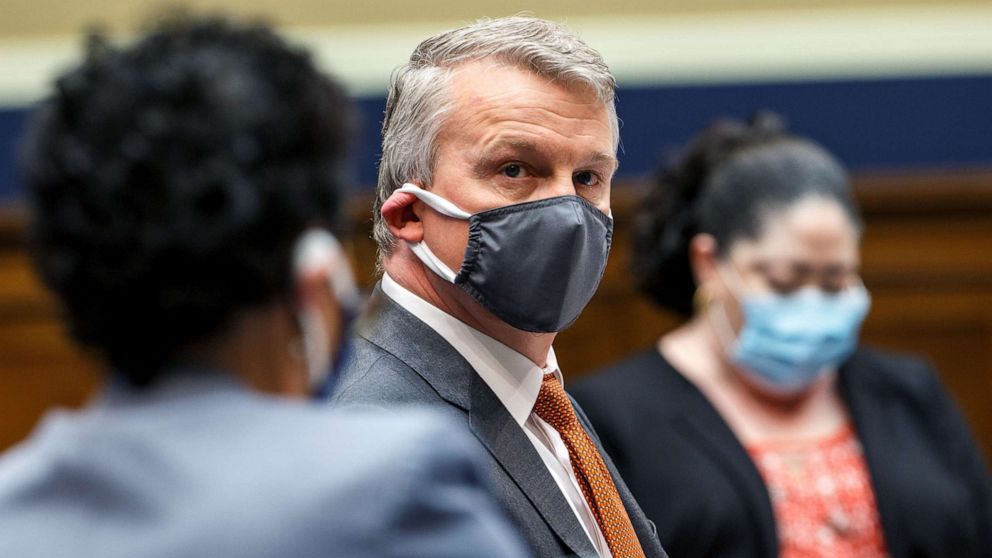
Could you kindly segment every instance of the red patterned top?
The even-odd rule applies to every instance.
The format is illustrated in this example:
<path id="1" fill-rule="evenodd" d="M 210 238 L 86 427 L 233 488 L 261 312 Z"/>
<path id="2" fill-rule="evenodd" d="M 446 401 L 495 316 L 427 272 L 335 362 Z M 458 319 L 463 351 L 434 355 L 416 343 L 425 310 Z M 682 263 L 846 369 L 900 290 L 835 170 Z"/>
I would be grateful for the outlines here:
<path id="1" fill-rule="evenodd" d="M 765 480 L 774 510 L 778 532 L 781 558 L 872 558 L 888 556 L 868 471 L 860 443 L 850 426 L 845 426 L 841 431 L 825 438 L 798 442 L 780 442 L 751 445 L 748 451 Z"/>

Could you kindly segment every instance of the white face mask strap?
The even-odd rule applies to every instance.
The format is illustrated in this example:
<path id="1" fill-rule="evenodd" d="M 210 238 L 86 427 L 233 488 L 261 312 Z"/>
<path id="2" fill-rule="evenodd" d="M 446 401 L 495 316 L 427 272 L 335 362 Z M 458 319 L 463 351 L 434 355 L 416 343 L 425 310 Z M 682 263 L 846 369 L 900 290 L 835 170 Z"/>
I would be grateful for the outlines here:
<path id="1" fill-rule="evenodd" d="M 302 335 L 302 341 L 308 374 L 308 378 L 311 388 L 318 388 L 326 379 L 333 361 L 334 357 L 328 338 L 328 333 L 326 325 L 321 314 L 316 308 L 311 307 L 300 311 L 299 318 Z"/>
<path id="2" fill-rule="evenodd" d="M 470 213 L 464 211 L 449 201 L 416 185 L 410 183 L 406 183 L 395 191 L 408 193 L 412 194 L 436 211 L 446 216 L 463 220 L 467 220 L 471 217 Z"/>
<path id="3" fill-rule="evenodd" d="M 730 274 L 719 270 L 719 274 L 723 280 L 725 285 L 733 292 L 735 298 L 740 302 L 743 296 L 747 291 L 744 280 L 737 268 L 728 258 L 725 266 L 719 266 L 729 268 Z"/>
<path id="4" fill-rule="evenodd" d="M 718 341 L 728 356 L 732 355 L 736 347 L 737 341 L 737 337 L 731 328 L 724 301 L 718 304 L 719 310 L 712 309 L 707 312 L 710 324 L 713 328 Z M 720 315 L 715 316 L 716 312 Z"/>
<path id="5" fill-rule="evenodd" d="M 360 307 L 360 295 L 346 257 L 340 244 L 335 237 L 325 230 L 313 227 L 302 234 L 295 247 L 293 257 L 294 271 L 298 277 L 316 271 L 326 270 L 332 293 L 343 307 L 356 310 Z M 320 310 L 310 303 L 297 313 L 301 330 L 304 356 L 306 363 L 311 387 L 319 387 L 325 380 L 334 358 L 334 351 L 328 338 L 329 333 Z"/>
<path id="6" fill-rule="evenodd" d="M 395 191 L 410 193 L 439 213 L 452 218 L 467 220 L 471 217 L 470 213 L 465 212 L 449 201 L 416 185 L 410 183 L 406 183 Z M 436 274 L 449 282 L 454 283 L 456 275 L 443 261 L 432 252 L 425 242 L 407 242 L 412 251 L 423 264 Z"/>
<path id="7" fill-rule="evenodd" d="M 720 344 L 728 356 L 732 356 L 737 344 L 737 336 L 731 327 L 726 308 L 726 302 L 720 301 L 718 310 L 712 309 L 707 311 L 707 318 Z M 728 259 L 726 266 L 730 268 L 730 272 L 723 271 L 721 263 L 716 266 L 717 274 L 735 299 L 742 305 L 744 292 L 743 279 L 733 264 Z"/>
<path id="8" fill-rule="evenodd" d="M 296 246 L 294 254 L 294 263 L 297 273 L 303 273 L 315 269 L 327 269 L 329 276 L 330 285 L 335 296 L 340 304 L 349 310 L 356 311 L 360 309 L 361 303 L 361 294 L 356 284 L 350 264 L 339 241 L 330 233 L 323 229 L 315 228 L 307 231 L 302 235 Z"/>
<path id="9" fill-rule="evenodd" d="M 432 252 L 425 242 L 408 243 L 411 249 L 421 262 L 435 273 L 446 280 L 451 283 L 455 282 L 456 273 L 449 268 L 445 263 Z"/>

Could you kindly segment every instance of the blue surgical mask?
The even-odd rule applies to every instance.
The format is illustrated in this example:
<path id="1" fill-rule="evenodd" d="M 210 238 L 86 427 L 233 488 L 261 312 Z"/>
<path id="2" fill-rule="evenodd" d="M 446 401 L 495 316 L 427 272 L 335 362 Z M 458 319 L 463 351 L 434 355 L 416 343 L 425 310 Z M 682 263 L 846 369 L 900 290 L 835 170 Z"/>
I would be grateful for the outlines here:
<path id="1" fill-rule="evenodd" d="M 458 273 L 452 270 L 432 252 L 425 242 L 410 243 L 411 250 L 425 266 L 444 279 L 460 287 L 489 311 L 513 327 L 524 331 L 546 333 L 562 331 L 576 320 L 595 292 L 604 273 L 612 239 L 613 219 L 580 196 L 567 195 L 507 206 L 473 214 L 464 211 L 442 197 L 412 184 L 405 184 L 396 192 L 412 194 L 434 210 L 444 215 L 469 222 L 469 240 L 462 265 Z"/>
<path id="2" fill-rule="evenodd" d="M 814 287 L 808 287 L 787 295 L 773 294 L 737 294 L 743 316 L 743 326 L 734 341 L 724 344 L 731 361 L 759 387 L 776 394 L 791 395 L 807 391 L 815 382 L 845 361 L 856 350 L 860 328 L 870 307 L 869 293 L 860 283 L 837 293 L 828 293 Z M 722 328 L 725 336 L 730 327 L 724 311 Z"/>

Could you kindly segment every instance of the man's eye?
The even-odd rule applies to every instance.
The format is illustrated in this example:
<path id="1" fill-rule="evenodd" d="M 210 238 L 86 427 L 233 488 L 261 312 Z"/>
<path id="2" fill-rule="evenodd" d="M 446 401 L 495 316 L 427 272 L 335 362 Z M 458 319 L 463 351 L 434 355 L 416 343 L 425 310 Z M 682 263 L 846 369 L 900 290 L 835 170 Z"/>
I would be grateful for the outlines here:
<path id="1" fill-rule="evenodd" d="M 501 172 L 504 176 L 511 178 L 519 178 L 525 174 L 523 167 L 519 164 L 509 164 L 502 167 Z"/>
<path id="2" fill-rule="evenodd" d="M 598 185 L 599 181 L 598 176 L 594 173 L 590 171 L 583 171 L 575 173 L 574 177 L 574 181 L 579 184 L 585 186 L 594 186 Z"/>

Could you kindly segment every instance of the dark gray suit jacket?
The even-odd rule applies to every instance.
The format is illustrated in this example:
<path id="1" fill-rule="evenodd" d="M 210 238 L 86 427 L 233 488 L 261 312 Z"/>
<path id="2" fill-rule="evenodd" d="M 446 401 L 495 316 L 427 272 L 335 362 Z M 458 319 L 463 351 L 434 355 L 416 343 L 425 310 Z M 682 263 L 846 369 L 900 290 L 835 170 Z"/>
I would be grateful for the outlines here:
<path id="1" fill-rule="evenodd" d="M 395 408 L 404 404 L 435 407 L 464 425 L 487 451 L 485 464 L 494 482 L 497 496 L 516 523 L 538 557 L 596 556 L 595 549 L 556 483 L 525 433 L 485 382 L 456 350 L 431 328 L 393 301 L 377 285 L 365 316 L 358 324 L 352 355 L 333 399 L 336 403 Z M 654 526 L 643 513 L 602 448 L 588 420 L 576 404 L 576 413 L 599 447 L 647 556 L 651 558 L 665 557 Z"/>

